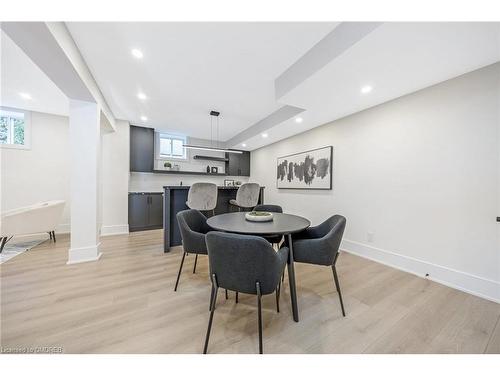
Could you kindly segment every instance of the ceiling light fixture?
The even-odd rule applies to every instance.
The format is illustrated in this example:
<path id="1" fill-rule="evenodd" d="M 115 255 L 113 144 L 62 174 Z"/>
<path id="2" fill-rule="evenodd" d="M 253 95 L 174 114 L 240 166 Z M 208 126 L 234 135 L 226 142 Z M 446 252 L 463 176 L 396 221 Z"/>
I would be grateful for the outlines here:
<path id="1" fill-rule="evenodd" d="M 216 136 L 216 144 L 215 142 L 216 147 L 199 146 L 193 145 L 184 144 L 183 147 L 187 149 L 191 149 L 209 151 L 232 153 L 242 154 L 244 151 L 221 148 L 219 146 L 219 118 L 220 112 L 211 110 L 210 115 L 211 138 L 210 142 L 211 146 L 213 145 L 213 124 L 215 118 Z"/>
<path id="2" fill-rule="evenodd" d="M 303 118 L 301 117 L 297 117 L 296 119 L 295 117 L 295 122 L 298 123 L 302 123 L 303 122 Z"/>
<path id="3" fill-rule="evenodd" d="M 366 94 L 372 91 L 373 87 L 368 85 L 367 86 L 363 86 L 361 89 L 361 93 Z"/>
<path id="4" fill-rule="evenodd" d="M 147 98 L 145 94 L 141 92 L 140 91 L 137 95 L 137 97 L 141 100 L 146 100 Z"/>
<path id="5" fill-rule="evenodd" d="M 241 145 L 242 147 L 246 147 L 247 146 L 246 143 L 242 143 Z"/>
<path id="6" fill-rule="evenodd" d="M 141 50 L 137 49 L 132 49 L 131 51 L 132 55 L 138 59 L 142 59 L 143 58 L 143 54 Z"/>
<path id="7" fill-rule="evenodd" d="M 140 117 L 141 121 L 145 122 L 149 119 L 145 116 L 142 116 Z"/>
<path id="8" fill-rule="evenodd" d="M 265 138 L 269 137 L 268 136 L 268 134 L 266 133 L 262 133 L 262 137 Z"/>
<path id="9" fill-rule="evenodd" d="M 31 95 L 27 93 L 22 92 L 18 94 L 22 97 L 22 98 L 26 100 L 30 100 L 32 99 Z"/>

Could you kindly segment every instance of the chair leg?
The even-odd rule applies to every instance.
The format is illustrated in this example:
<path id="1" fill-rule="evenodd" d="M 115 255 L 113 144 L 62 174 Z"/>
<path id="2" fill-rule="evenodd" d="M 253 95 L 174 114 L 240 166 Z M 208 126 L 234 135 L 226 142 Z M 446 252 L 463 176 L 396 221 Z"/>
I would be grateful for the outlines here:
<path id="1" fill-rule="evenodd" d="M 340 287 L 336 270 L 336 268 L 335 264 L 333 265 L 332 266 L 332 270 L 336 287 L 338 294 L 341 306 L 342 313 L 344 317 L 346 316 L 345 313 L 342 296 L 341 293 Z"/>
<path id="2" fill-rule="evenodd" d="M 281 286 L 281 282 L 280 282 L 277 287 L 276 292 L 276 305 L 277 313 L 279 313 L 280 312 L 279 307 L 280 292 Z"/>
<path id="3" fill-rule="evenodd" d="M 49 240 L 52 240 L 52 232 L 48 232 L 49 236 Z"/>
<path id="4" fill-rule="evenodd" d="M 261 300 L 261 293 L 260 286 L 259 282 L 256 282 L 257 297 L 258 307 L 258 321 L 259 341 L 259 354 L 263 354 L 262 332 L 262 321 Z"/>
<path id="5" fill-rule="evenodd" d="M 196 254 L 195 259 L 193 270 L 193 274 L 195 274 L 197 262 L 198 256 L 198 254 Z"/>
<path id="6" fill-rule="evenodd" d="M 213 303 L 214 293 L 214 289 L 215 289 L 213 285 L 212 283 L 212 285 L 210 297 L 209 307 L 209 311 L 211 311 L 212 303 Z"/>
<path id="7" fill-rule="evenodd" d="M 238 299 L 239 294 L 237 291 L 235 297 L 235 301 L 237 304 L 239 300 Z"/>
<path id="8" fill-rule="evenodd" d="M 218 287 L 215 274 L 214 273 L 211 277 L 212 281 L 212 293 L 210 311 L 210 315 L 207 330 L 204 347 L 203 352 L 204 355 L 205 353 L 206 355 L 208 346 L 214 314 L 216 306 Z"/>
<path id="9" fill-rule="evenodd" d="M 228 291 L 229 290 L 225 289 L 225 295 L 226 301 L 228 298 Z"/>
<path id="10" fill-rule="evenodd" d="M 186 252 L 184 251 L 181 262 L 177 277 L 174 289 L 175 292 L 177 289 L 180 277 L 183 266 L 184 261 L 186 254 Z"/>
<path id="11" fill-rule="evenodd" d="M 56 240 L 55 231 L 52 231 L 52 238 L 55 244 Z"/>
<path id="12" fill-rule="evenodd" d="M 7 237 L 1 237 L 0 240 L 0 253 L 2 252 L 7 241 Z"/>

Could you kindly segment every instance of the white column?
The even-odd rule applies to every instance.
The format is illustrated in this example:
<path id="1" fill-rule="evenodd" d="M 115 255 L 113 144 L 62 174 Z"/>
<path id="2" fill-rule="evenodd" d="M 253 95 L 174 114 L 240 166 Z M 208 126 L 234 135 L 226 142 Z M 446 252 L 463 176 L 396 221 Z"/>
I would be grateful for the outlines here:
<path id="1" fill-rule="evenodd" d="M 99 251 L 99 189 L 100 139 L 100 109 L 96 103 L 74 100 L 70 100 L 69 105 L 70 144 L 71 150 L 71 242 L 68 254 L 68 264 L 97 260 L 102 255 Z"/>

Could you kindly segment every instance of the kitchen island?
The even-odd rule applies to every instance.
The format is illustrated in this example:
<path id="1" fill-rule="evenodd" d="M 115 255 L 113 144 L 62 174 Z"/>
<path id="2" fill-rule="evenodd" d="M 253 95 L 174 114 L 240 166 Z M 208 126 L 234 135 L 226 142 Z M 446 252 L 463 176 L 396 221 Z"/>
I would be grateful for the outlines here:
<path id="1" fill-rule="evenodd" d="M 180 211 L 187 209 L 186 203 L 190 186 L 164 186 L 163 220 L 164 238 L 164 252 L 169 252 L 171 247 L 181 245 L 182 243 L 177 221 L 176 214 Z M 235 199 L 238 186 L 218 186 L 218 192 L 217 205 L 215 209 L 215 215 L 236 211 L 237 209 L 229 204 L 230 199 Z M 264 204 L 264 187 L 261 187 L 259 197 L 258 204 Z M 207 211 L 206 216 L 212 215 Z"/>

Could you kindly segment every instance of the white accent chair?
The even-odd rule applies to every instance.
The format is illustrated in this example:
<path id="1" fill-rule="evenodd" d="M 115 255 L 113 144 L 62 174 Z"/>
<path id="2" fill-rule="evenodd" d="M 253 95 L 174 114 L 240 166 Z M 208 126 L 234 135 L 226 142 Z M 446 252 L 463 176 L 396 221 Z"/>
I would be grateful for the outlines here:
<path id="1" fill-rule="evenodd" d="M 5 245 L 13 236 L 41 233 L 48 233 L 52 240 L 56 241 L 55 234 L 55 230 L 61 219 L 65 204 L 63 200 L 49 201 L 43 202 L 28 206 L 6 211 L 1 214 L 0 225 L 0 253 Z"/>

